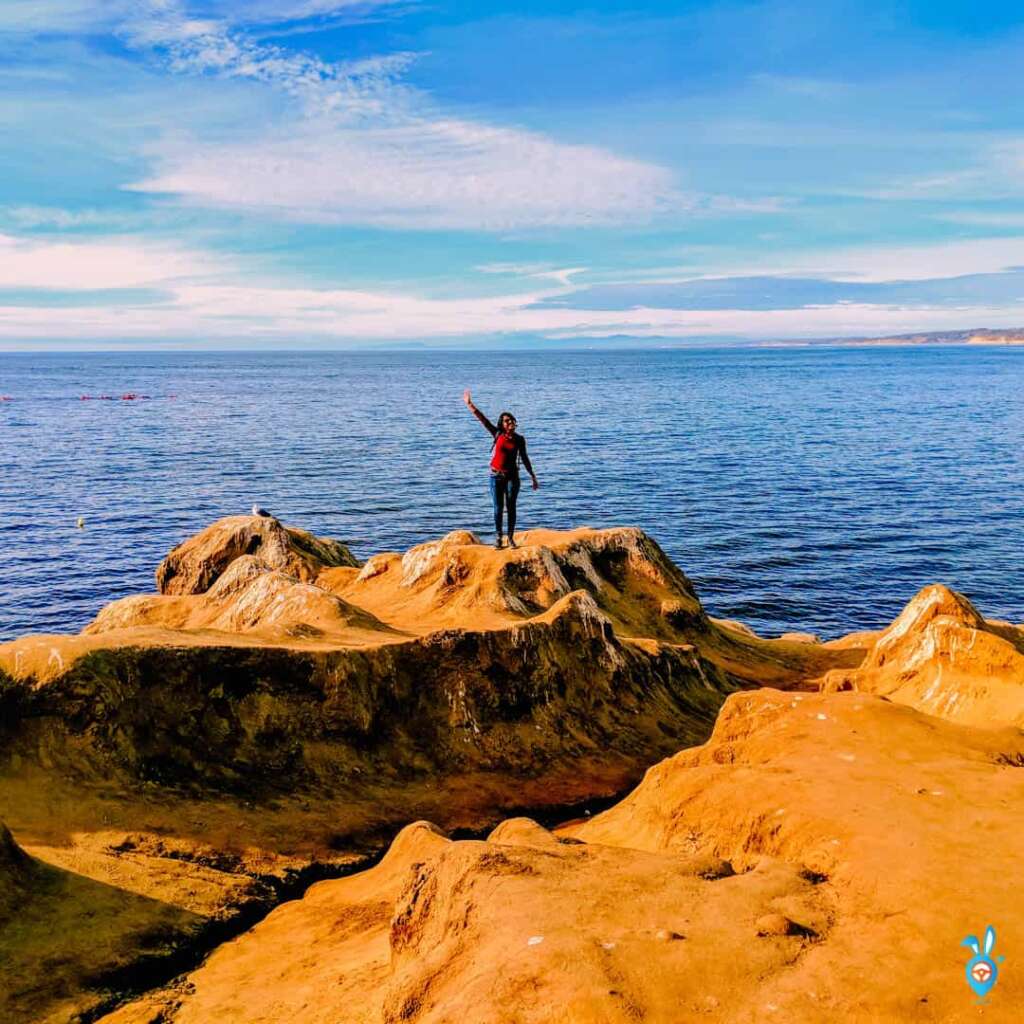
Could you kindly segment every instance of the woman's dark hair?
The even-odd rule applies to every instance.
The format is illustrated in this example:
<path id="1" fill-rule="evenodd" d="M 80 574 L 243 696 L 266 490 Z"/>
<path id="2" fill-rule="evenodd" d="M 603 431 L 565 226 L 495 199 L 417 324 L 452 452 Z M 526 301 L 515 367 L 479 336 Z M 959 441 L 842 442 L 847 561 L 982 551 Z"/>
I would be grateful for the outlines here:
<path id="1" fill-rule="evenodd" d="M 517 420 L 515 416 L 511 412 L 503 411 L 499 414 L 498 421 L 499 428 L 502 428 L 503 422 L 506 416 L 512 419 L 514 424 L 517 425 Z"/>

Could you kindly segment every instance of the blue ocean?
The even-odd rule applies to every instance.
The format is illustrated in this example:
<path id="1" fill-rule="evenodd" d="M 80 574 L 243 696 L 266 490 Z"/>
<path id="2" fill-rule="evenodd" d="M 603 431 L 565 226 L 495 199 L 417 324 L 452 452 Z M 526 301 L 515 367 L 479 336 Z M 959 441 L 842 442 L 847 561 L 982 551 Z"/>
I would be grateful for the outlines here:
<path id="1" fill-rule="evenodd" d="M 649 532 L 690 576 L 712 615 L 742 620 L 766 636 L 798 628 L 827 637 L 887 624 L 922 584 L 942 581 L 967 594 L 987 616 L 1024 620 L 1024 562 L 1019 555 L 1024 513 L 1024 349 L 972 347 L 843 348 L 333 353 L 0 353 L 0 534 L 0 639 L 32 631 L 77 631 L 110 599 L 154 589 L 153 570 L 169 548 L 218 517 L 262 505 L 289 523 L 346 540 L 358 556 L 404 548 L 461 527 L 492 537 L 487 471 L 490 438 L 460 402 L 464 387 L 492 420 L 504 408 L 516 413 L 542 486 L 520 496 L 519 528 L 636 525 Z"/>

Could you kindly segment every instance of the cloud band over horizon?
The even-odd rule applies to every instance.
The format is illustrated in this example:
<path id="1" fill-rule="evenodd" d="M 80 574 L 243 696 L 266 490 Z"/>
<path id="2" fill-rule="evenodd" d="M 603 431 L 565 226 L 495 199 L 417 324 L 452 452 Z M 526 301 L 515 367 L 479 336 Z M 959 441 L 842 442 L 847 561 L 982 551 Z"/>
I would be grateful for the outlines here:
<path id="1" fill-rule="evenodd" d="M 871 17 L 855 20 L 842 4 L 649 4 L 626 15 L 613 4 L 580 13 L 526 14 L 518 7 L 298 0 L 282 5 L 166 0 L 98 6 L 73 0 L 7 4 L 0 14 L 0 119 L 11 126 L 11 143 L 0 158 L 0 346 L 172 342 L 274 345 L 508 336 L 761 339 L 834 337 L 1024 324 L 1024 122 L 986 62 L 1020 53 L 1024 30 L 996 18 L 987 32 L 911 3 L 877 54 Z M 943 52 L 949 71 L 915 66 L 899 78 L 870 64 L 915 56 L 926 38 Z M 737 68 L 729 50 L 742 42 L 748 66 Z"/>

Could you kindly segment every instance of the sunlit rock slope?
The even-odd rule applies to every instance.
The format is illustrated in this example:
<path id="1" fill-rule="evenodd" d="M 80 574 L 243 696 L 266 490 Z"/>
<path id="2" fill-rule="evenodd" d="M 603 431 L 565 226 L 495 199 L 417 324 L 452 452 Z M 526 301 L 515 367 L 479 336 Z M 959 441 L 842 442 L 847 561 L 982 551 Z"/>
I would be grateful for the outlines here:
<path id="1" fill-rule="evenodd" d="M 825 680 L 825 689 L 849 689 L 880 694 L 928 713 L 963 723 L 983 726 L 1005 723 L 1024 727 L 1024 628 L 1003 622 L 987 621 L 967 598 L 943 586 L 934 584 L 917 593 L 890 627 L 878 635 L 859 668 L 829 671 Z"/>
<path id="2" fill-rule="evenodd" d="M 1017 729 L 958 726 L 868 694 L 803 694 L 765 689 L 730 696 L 709 741 L 655 765 L 632 795 L 602 815 L 552 833 L 525 819 L 506 821 L 484 841 L 450 841 L 425 822 L 406 827 L 379 866 L 347 879 L 324 882 L 215 954 L 175 987 L 123 1006 L 107 1024 L 139 1024 L 161 1018 L 178 1024 L 283 1022 L 385 1024 L 470 1021 L 475 1024 L 745 1022 L 1018 1021 L 1024 982 L 1012 968 L 1013 951 L 1024 945 L 1024 902 L 1016 876 L 1024 845 L 1016 814 L 1024 797 L 1024 740 Z M 1007 954 L 1004 974 L 982 1008 L 965 982 L 963 938 L 992 924 L 998 933 L 995 954 Z"/>

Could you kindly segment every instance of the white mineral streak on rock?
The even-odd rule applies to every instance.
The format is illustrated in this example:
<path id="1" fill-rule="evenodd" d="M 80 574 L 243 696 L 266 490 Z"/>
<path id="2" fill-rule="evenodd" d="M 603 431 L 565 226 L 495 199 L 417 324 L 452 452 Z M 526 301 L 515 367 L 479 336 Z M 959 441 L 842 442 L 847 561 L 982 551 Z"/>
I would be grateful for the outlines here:
<path id="1" fill-rule="evenodd" d="M 593 566 L 589 553 L 581 548 L 574 548 L 567 553 L 564 559 L 567 563 L 573 566 L 583 573 L 588 582 L 597 590 L 602 590 L 604 582 Z"/>
<path id="2" fill-rule="evenodd" d="M 460 676 L 452 687 L 447 689 L 446 694 L 455 725 L 469 726 L 476 735 L 480 735 L 481 731 L 477 720 L 471 708 L 467 693 L 465 679 Z"/>
<path id="3" fill-rule="evenodd" d="M 441 540 L 416 546 L 408 550 L 402 557 L 402 574 L 401 586 L 410 587 L 420 580 L 430 569 L 437 557 L 443 549 L 447 537 Z"/>
<path id="4" fill-rule="evenodd" d="M 941 663 L 937 667 L 937 671 L 934 679 L 929 687 L 922 696 L 921 703 L 927 703 L 932 700 L 941 684 L 942 681 L 943 667 Z"/>
<path id="5" fill-rule="evenodd" d="M 539 557 L 549 581 L 552 590 L 560 597 L 570 592 L 571 588 L 560 567 L 556 561 L 550 548 L 541 545 L 538 549 Z"/>
<path id="6" fill-rule="evenodd" d="M 688 653 L 693 665 L 699 676 L 704 687 L 709 690 L 713 690 L 714 688 L 704 669 L 703 664 L 698 654 L 692 647 Z"/>
<path id="7" fill-rule="evenodd" d="M 479 538 L 468 530 L 454 530 L 439 540 L 415 546 L 407 551 L 402 557 L 402 575 L 401 586 L 410 588 L 432 570 L 439 555 L 450 548 L 480 543 Z"/>
<path id="8" fill-rule="evenodd" d="M 922 599 L 911 601 L 900 615 L 878 641 L 875 646 L 875 651 L 880 651 L 893 645 L 911 630 L 929 609 L 940 604 L 942 600 L 942 595 L 934 590 L 926 592 Z"/>
<path id="9" fill-rule="evenodd" d="M 374 555 L 368 559 L 359 573 L 356 578 L 359 581 L 364 581 L 380 575 L 387 571 L 389 561 L 386 555 Z"/>
<path id="10" fill-rule="evenodd" d="M 533 613 L 528 605 L 518 596 L 505 586 L 499 586 L 492 598 L 492 606 L 499 611 L 509 611 L 528 618 Z"/>

